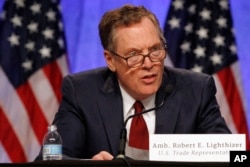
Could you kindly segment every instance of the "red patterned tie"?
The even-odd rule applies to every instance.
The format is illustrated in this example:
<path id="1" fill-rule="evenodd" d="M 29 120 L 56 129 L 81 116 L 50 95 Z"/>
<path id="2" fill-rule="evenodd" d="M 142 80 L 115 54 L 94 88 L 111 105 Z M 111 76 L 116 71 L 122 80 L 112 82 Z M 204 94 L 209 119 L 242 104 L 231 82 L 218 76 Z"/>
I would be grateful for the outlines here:
<path id="1" fill-rule="evenodd" d="M 141 149 L 145 149 L 148 150 L 149 146 L 149 135 L 146 123 L 142 115 L 138 115 L 132 119 L 131 128 L 130 126 L 129 142 L 129 146 Z M 142 112 L 143 108 L 143 104 L 139 101 L 137 101 L 134 103 L 135 113 L 139 113 Z"/>

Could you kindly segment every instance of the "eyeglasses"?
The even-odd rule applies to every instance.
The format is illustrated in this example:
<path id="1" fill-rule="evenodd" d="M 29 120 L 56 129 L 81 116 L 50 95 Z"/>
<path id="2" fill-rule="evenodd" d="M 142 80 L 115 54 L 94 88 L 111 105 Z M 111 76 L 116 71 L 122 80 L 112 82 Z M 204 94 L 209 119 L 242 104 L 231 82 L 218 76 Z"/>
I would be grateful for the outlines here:
<path id="1" fill-rule="evenodd" d="M 166 55 L 166 45 L 163 45 L 165 46 L 156 50 L 151 51 L 147 54 L 142 54 L 135 52 L 133 52 L 126 56 L 125 57 L 121 56 L 115 52 L 114 51 L 110 51 L 113 55 L 117 56 L 125 60 L 126 61 L 129 68 L 133 68 L 141 66 L 144 62 L 145 58 L 148 57 L 151 61 L 152 62 L 159 62 L 165 59 Z"/>

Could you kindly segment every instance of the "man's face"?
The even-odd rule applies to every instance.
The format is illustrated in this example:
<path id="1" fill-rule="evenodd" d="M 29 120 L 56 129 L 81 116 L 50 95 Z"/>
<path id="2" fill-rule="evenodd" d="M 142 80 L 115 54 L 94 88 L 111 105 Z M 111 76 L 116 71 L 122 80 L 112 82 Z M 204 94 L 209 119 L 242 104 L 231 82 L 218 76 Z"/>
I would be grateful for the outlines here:
<path id="1" fill-rule="evenodd" d="M 155 93 L 158 89 L 162 81 L 162 77 L 164 64 L 163 60 L 160 62 L 153 62 L 147 57 L 145 58 L 143 63 L 141 66 L 133 68 L 128 67 L 126 60 L 119 57 L 111 54 L 109 51 L 105 50 L 104 54 L 105 54 L 106 61 L 109 67 L 112 71 L 116 72 L 118 79 L 123 88 L 133 97 L 138 100 L 144 99 Z M 116 49 L 117 47 L 116 53 L 124 57 L 132 52 L 137 52 L 146 55 L 156 47 L 162 46 L 159 36 L 159 34 L 153 23 L 147 18 L 143 18 L 140 23 L 133 24 L 127 27 L 120 27 L 116 29 L 115 35 Z"/>

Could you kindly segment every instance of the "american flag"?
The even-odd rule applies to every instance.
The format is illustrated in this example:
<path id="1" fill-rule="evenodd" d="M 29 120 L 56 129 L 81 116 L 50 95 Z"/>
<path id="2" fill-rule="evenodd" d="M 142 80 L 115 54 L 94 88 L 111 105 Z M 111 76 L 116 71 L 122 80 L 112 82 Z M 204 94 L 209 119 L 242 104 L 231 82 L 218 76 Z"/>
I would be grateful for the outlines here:
<path id="1" fill-rule="evenodd" d="M 230 10 L 230 3 L 226 0 L 173 0 L 169 9 L 167 20 L 165 24 L 165 36 L 168 42 L 168 52 L 173 65 L 177 67 L 189 69 L 193 71 L 205 73 L 213 75 L 218 90 L 216 96 L 220 105 L 221 111 L 229 127 L 233 133 L 241 133 L 246 134 L 246 143 L 247 149 L 250 149 L 249 141 L 249 134 L 247 125 L 243 94 L 240 75 L 233 25 Z"/>
<path id="2" fill-rule="evenodd" d="M 47 126 L 51 123 L 60 101 L 61 97 L 60 90 L 62 78 L 68 73 L 68 67 L 66 57 L 65 43 L 61 19 L 59 1 L 57 0 L 6 0 L 0 18 L 0 162 L 22 162 L 33 161 L 38 154 L 41 147 L 44 134 L 47 132 Z"/>

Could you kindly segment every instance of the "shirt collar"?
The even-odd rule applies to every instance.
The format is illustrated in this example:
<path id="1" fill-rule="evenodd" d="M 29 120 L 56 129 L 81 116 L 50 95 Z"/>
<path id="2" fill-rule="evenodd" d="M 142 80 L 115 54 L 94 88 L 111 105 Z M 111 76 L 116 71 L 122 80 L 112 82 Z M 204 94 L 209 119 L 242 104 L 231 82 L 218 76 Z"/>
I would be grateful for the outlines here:
<path id="1" fill-rule="evenodd" d="M 124 119 L 126 119 L 129 115 L 134 114 L 130 112 L 133 107 L 133 105 L 136 100 L 129 94 L 128 93 L 121 85 L 122 84 L 119 84 L 120 88 L 123 101 L 123 109 Z M 154 94 L 145 99 L 141 101 L 144 106 L 145 110 L 155 107 L 155 98 L 156 94 Z"/>

